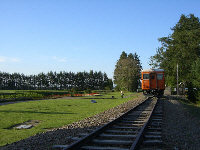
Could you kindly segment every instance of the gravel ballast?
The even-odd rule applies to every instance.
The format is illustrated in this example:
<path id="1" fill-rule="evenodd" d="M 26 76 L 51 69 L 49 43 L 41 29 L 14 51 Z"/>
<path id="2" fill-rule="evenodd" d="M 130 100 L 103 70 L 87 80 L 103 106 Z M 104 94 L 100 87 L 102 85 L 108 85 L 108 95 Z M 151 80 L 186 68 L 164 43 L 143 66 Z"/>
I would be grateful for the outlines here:
<path id="1" fill-rule="evenodd" d="M 132 107 L 136 106 L 143 101 L 145 97 L 141 95 L 133 100 L 129 101 L 118 106 L 101 113 L 74 123 L 58 128 L 52 130 L 44 133 L 41 133 L 23 140 L 1 147 L 0 149 L 5 150 L 43 150 L 52 149 L 52 145 L 64 145 L 69 144 L 73 142 L 70 137 L 76 136 L 80 133 L 85 133 L 89 131 L 86 129 L 96 129 L 103 125 L 103 123 L 107 123 L 110 118 L 114 118 L 119 117 L 120 113 L 125 112 Z M 192 116 L 182 104 L 172 96 L 167 96 L 167 98 L 162 98 L 164 102 L 163 107 L 163 117 L 162 134 L 163 148 L 161 149 L 168 150 L 196 150 L 200 149 L 200 120 Z"/>
<path id="2" fill-rule="evenodd" d="M 199 150 L 200 148 L 200 120 L 191 115 L 184 106 L 179 100 L 176 100 L 176 98 L 172 96 L 168 96 L 167 99 L 164 99 L 163 116 L 163 127 L 162 125 L 163 130 L 162 134 L 163 140 L 163 144 L 167 147 L 164 149 L 175 150 Z"/>
<path id="3" fill-rule="evenodd" d="M 7 146 L 0 147 L 0 149 L 5 150 L 43 150 L 52 149 L 53 144 L 54 145 L 63 145 L 70 144 L 75 141 L 70 140 L 70 137 L 76 136 L 81 133 L 87 133 L 89 128 L 90 129 L 96 129 L 98 128 L 109 121 L 109 118 L 114 118 L 118 117 L 122 113 L 127 111 L 131 108 L 137 105 L 142 102 L 145 98 L 146 97 L 142 96 L 142 95 L 134 99 L 124 103 L 118 106 L 93 116 L 71 124 L 63 126 L 59 128 L 51 129 L 53 130 L 43 133 L 41 133 L 23 140 L 6 145 Z"/>

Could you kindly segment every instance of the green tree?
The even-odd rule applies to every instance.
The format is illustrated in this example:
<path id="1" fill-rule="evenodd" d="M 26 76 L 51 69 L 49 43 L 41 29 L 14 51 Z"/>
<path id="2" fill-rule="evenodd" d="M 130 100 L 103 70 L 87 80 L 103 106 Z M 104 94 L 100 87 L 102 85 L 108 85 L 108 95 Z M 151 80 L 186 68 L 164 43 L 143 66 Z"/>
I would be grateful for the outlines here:
<path id="1" fill-rule="evenodd" d="M 118 60 L 116 66 L 115 64 L 114 77 L 114 84 L 118 85 L 117 86 L 117 89 L 122 90 L 124 90 L 133 91 L 137 89 L 139 83 L 141 68 L 142 68 L 140 62 L 139 57 L 136 53 L 134 54 L 130 53 L 127 57 L 127 54 L 123 51 L 121 55 L 120 54 L 120 59 Z"/>
<path id="2" fill-rule="evenodd" d="M 7 90 L 16 89 L 20 90 L 22 89 L 26 90 L 27 89 L 56 89 L 66 89 L 68 90 L 73 88 L 75 90 L 84 90 L 88 89 L 95 90 L 103 89 L 107 86 L 111 87 L 112 89 L 111 84 L 112 84 L 105 73 L 103 74 L 100 70 L 99 72 L 91 70 L 89 73 L 84 71 L 85 72 L 76 72 L 78 73 L 60 71 L 59 73 L 50 71 L 46 74 L 42 72 L 37 75 L 32 75 L 28 76 L 23 74 L 15 73 L 11 74 L 4 72 L 0 72 L 0 89 L 4 90 L 9 89 Z"/>
<path id="3" fill-rule="evenodd" d="M 128 90 L 127 81 L 127 69 L 128 71 L 127 66 L 128 68 L 127 63 L 127 54 L 123 51 L 121 55 L 120 54 L 120 59 L 118 60 L 116 66 L 115 64 L 114 77 L 114 84 L 118 85 L 117 86 L 117 89 L 122 90 Z"/>
<path id="4" fill-rule="evenodd" d="M 200 43 L 200 25 L 199 18 L 194 16 L 193 14 L 188 15 L 190 16 L 181 15 L 179 22 L 171 29 L 173 33 L 167 37 L 158 38 L 160 39 L 158 40 L 162 43 L 162 47 L 158 48 L 157 53 L 156 55 L 150 57 L 150 64 L 154 67 L 158 67 L 165 69 L 165 73 L 167 77 L 167 81 L 169 85 L 174 86 L 175 83 L 176 85 L 176 73 L 177 69 L 176 68 L 178 62 L 179 68 L 179 77 L 180 81 L 185 82 L 191 80 L 191 67 L 195 60 L 199 57 Z"/>
<path id="5" fill-rule="evenodd" d="M 190 76 L 193 76 L 193 81 L 192 81 L 194 85 L 196 88 L 200 88 L 200 57 L 193 63 L 192 68 L 192 75 Z"/>
<path id="6" fill-rule="evenodd" d="M 120 59 L 126 59 L 127 57 L 127 52 L 126 54 L 124 50 L 120 56 Z"/>
<path id="7" fill-rule="evenodd" d="M 161 43 L 162 45 L 157 51 L 156 55 L 150 57 L 150 63 L 148 63 L 154 67 L 159 67 L 164 69 L 165 71 L 166 79 L 166 83 L 170 86 L 175 86 L 176 82 L 177 64 L 179 65 L 179 82 L 183 82 L 187 85 L 185 86 L 193 87 L 190 85 L 194 85 L 194 84 L 190 82 L 195 82 L 194 79 L 195 77 L 191 67 L 195 65 L 195 61 L 199 58 L 200 52 L 200 25 L 199 18 L 194 16 L 195 15 L 191 14 L 187 16 L 181 15 L 180 19 L 176 25 L 172 28 L 170 29 L 174 32 L 167 37 L 163 37 L 158 39 Z"/>
<path id="8" fill-rule="evenodd" d="M 135 62 L 136 63 L 135 66 L 131 66 L 133 67 L 132 70 L 133 70 L 132 74 L 131 91 L 136 91 L 138 87 L 139 83 L 140 85 L 141 73 L 142 68 L 141 63 L 139 57 L 136 52 L 135 54 L 134 52 L 133 59 Z"/>

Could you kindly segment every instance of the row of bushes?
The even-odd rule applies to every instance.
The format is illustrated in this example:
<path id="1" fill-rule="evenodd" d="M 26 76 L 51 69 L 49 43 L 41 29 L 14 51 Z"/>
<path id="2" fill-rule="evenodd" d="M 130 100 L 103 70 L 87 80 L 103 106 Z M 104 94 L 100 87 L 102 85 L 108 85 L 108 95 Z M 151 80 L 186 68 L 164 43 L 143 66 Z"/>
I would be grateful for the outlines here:
<path id="1" fill-rule="evenodd" d="M 39 99 L 43 99 L 44 97 L 44 95 L 36 93 L 21 93 L 19 94 L 5 95 L 0 95 L 0 102 L 9 101 L 26 100 Z"/>
<path id="2" fill-rule="evenodd" d="M 20 91 L 8 92 L 0 92 L 0 96 L 3 95 L 14 95 L 18 94 L 31 93 L 36 93 L 41 94 L 45 96 L 50 95 L 60 95 L 69 94 L 69 92 L 67 91 L 54 91 L 46 90 L 48 91 L 43 90 L 39 91 L 41 90 L 28 90 L 22 91 L 18 90 Z"/>
<path id="3" fill-rule="evenodd" d="M 1 92 L 0 95 L 0 102 L 10 101 L 27 100 L 47 99 L 54 98 L 59 98 L 69 96 L 81 97 L 82 96 L 91 96 L 95 94 L 106 94 L 108 92 L 114 92 L 110 90 L 97 90 L 93 91 L 90 89 L 88 89 L 84 91 L 77 91 L 73 89 L 72 89 L 68 91 L 52 91 L 38 90 L 34 90 L 16 91 L 12 92 L 14 93 L 6 92 Z"/>
<path id="4" fill-rule="evenodd" d="M 80 97 L 89 96 L 93 96 L 98 94 L 100 93 L 93 93 L 89 94 L 71 94 L 57 95 L 52 95 L 44 96 L 44 99 L 52 99 L 56 98 L 69 97 L 69 96 L 74 97 Z"/>
<path id="5" fill-rule="evenodd" d="M 33 93 L 29 92 L 31 93 L 26 93 L 14 94 L 10 95 L 4 94 L 5 95 L 0 95 L 0 102 L 11 101 L 26 100 L 30 100 L 45 99 L 58 98 L 70 96 L 80 97 L 83 96 L 91 96 L 95 94 L 99 94 L 98 93 L 84 94 L 73 94 L 75 93 L 68 94 L 64 94 L 52 95 L 54 94 L 49 95 L 45 94 L 46 95 L 35 93 Z"/>

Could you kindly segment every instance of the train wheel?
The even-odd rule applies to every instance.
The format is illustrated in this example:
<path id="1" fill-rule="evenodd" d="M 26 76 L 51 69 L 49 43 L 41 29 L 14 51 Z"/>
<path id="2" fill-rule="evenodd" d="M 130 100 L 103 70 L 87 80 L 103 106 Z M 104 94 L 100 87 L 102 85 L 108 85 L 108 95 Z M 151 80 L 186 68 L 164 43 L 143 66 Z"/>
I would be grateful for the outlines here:
<path id="1" fill-rule="evenodd" d="M 143 90 L 143 94 L 146 95 L 148 94 L 147 91 Z"/>

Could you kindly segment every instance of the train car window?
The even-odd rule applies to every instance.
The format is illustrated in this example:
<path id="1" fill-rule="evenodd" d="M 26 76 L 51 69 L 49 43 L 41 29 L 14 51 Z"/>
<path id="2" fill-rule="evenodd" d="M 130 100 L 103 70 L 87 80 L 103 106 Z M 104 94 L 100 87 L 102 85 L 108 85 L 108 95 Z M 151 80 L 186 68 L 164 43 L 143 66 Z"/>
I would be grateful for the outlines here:
<path id="1" fill-rule="evenodd" d="M 143 79 L 149 79 L 149 74 L 143 74 Z"/>
<path id="2" fill-rule="evenodd" d="M 162 73 L 158 73 L 157 76 L 157 77 L 158 80 L 162 80 L 163 78 L 163 74 Z"/>
<path id="3" fill-rule="evenodd" d="M 151 79 L 155 79 L 154 73 L 152 76 L 151 74 Z"/>

